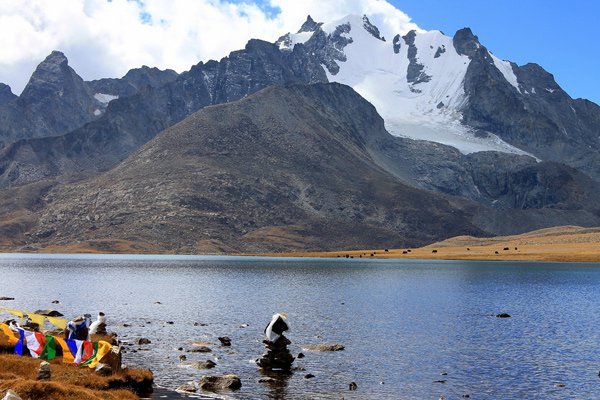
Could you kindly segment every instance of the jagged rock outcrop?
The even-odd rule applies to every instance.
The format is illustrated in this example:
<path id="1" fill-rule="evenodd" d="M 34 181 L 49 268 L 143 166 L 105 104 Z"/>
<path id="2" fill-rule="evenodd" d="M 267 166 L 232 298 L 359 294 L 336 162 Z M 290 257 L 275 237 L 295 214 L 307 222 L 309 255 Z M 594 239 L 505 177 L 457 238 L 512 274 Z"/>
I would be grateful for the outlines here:
<path id="1" fill-rule="evenodd" d="M 61 52 L 53 51 L 36 69 L 25 88 L 19 97 L 0 104 L 0 148 L 19 140 L 60 135 L 79 127 L 96 118 L 95 111 L 99 108 L 99 103 L 93 96 L 93 92 L 89 87 L 68 64 L 68 60 Z"/>
<path id="2" fill-rule="evenodd" d="M 145 87 L 160 87 L 177 79 L 178 75 L 175 71 L 169 69 L 165 70 L 161 70 L 157 68 L 151 68 L 147 66 L 142 66 L 141 68 L 131 69 L 121 79 L 110 78 L 106 78 L 87 82 L 90 87 L 97 93 L 107 94 L 120 97 L 131 96 L 137 93 Z"/>
<path id="3" fill-rule="evenodd" d="M 488 51 L 469 30 L 466 28 L 457 32 L 454 38 L 454 43 L 456 50 L 471 57 L 465 78 L 464 86 L 468 101 L 463 110 L 464 123 L 481 130 L 492 132 L 509 143 L 527 151 L 546 161 L 555 161 L 568 164 L 588 174 L 596 180 L 600 179 L 600 128 L 597 123 L 600 118 L 600 107 L 581 99 L 574 100 L 555 82 L 554 77 L 537 64 L 527 64 L 521 67 L 511 63 L 512 70 L 517 80 L 518 87 L 511 85 L 495 65 Z"/>
<path id="4" fill-rule="evenodd" d="M 412 30 L 402 37 L 405 43 L 408 47 L 407 55 L 409 60 L 409 63 L 407 71 L 407 82 L 412 84 L 416 84 L 429 81 L 432 78 L 424 72 L 424 65 L 420 64 L 417 59 L 417 53 L 418 51 L 415 45 L 415 41 L 416 31 Z"/>
<path id="5" fill-rule="evenodd" d="M 12 93 L 11 87 L 5 84 L 1 83 L 0 84 L 0 106 L 15 100 L 19 97 Z"/>
<path id="6" fill-rule="evenodd" d="M 347 59 L 343 49 L 354 41 L 347 36 L 352 28 L 349 23 L 338 25 L 332 33 L 325 32 L 322 28 L 322 23 L 316 23 L 309 15 L 307 19 L 302 26 L 298 33 L 312 33 L 309 39 L 303 43 L 292 43 L 289 34 L 283 36 L 275 43 L 282 51 L 287 52 L 296 51 L 297 48 L 307 52 L 314 61 L 325 66 L 330 74 L 336 75 L 339 71 L 339 67 L 338 62 L 345 62 Z M 363 23 L 367 26 L 368 19 Z"/>

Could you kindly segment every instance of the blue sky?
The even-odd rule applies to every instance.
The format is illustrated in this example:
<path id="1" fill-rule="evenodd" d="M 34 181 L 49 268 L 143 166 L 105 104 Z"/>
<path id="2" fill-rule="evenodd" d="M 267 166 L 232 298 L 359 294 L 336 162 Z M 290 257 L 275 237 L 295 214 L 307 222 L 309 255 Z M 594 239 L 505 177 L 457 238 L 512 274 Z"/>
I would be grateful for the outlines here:
<path id="1" fill-rule="evenodd" d="M 497 0 L 493 1 L 479 0 L 390 0 L 390 2 L 410 16 L 420 27 L 427 30 L 438 29 L 451 37 L 456 30 L 466 26 L 470 27 L 484 45 L 498 57 L 511 60 L 520 65 L 530 62 L 535 62 L 554 75 L 559 85 L 574 98 L 583 97 L 600 104 L 600 13 L 600 0 L 574 0 L 570 1 L 548 0 Z"/>

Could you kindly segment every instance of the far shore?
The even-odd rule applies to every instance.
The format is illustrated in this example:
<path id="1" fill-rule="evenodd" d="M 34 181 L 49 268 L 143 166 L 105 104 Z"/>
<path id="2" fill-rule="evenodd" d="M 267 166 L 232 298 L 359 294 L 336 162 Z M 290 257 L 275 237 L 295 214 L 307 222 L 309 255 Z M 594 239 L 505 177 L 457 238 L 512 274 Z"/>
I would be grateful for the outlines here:
<path id="1" fill-rule="evenodd" d="M 549 228 L 518 235 L 487 238 L 478 238 L 467 236 L 460 236 L 419 248 L 388 248 L 368 249 L 322 252 L 296 252 L 259 254 L 263 256 L 292 257 L 353 258 L 374 259 L 420 259 L 443 260 L 521 261 L 589 262 L 600 262 L 600 228 L 586 228 L 571 226 Z"/>
<path id="2" fill-rule="evenodd" d="M 100 240 L 72 245 L 47 247 L 36 249 L 13 249 L 9 246 L 4 246 L 0 253 L 15 253 L 37 255 L 55 255 L 60 254 L 85 255 L 122 255 L 192 257 L 215 256 L 234 257 L 238 256 L 318 258 L 401 259 L 507 261 L 600 262 L 600 227 L 588 228 L 573 226 L 564 226 L 538 230 L 518 235 L 477 238 L 469 236 L 459 236 L 418 248 L 381 248 L 327 251 L 302 251 L 271 253 L 238 253 L 204 252 L 193 254 L 180 254 L 169 251 L 161 251 L 157 248 L 140 251 L 136 243 L 120 240 Z"/>

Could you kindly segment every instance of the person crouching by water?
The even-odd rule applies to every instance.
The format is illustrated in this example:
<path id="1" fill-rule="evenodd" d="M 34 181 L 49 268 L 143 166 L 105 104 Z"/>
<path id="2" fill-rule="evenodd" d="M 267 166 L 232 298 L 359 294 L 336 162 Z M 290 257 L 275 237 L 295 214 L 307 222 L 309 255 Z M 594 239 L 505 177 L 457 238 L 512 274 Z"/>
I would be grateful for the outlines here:
<path id="1" fill-rule="evenodd" d="M 65 338 L 69 339 L 80 340 L 90 340 L 89 332 L 89 328 L 91 320 L 91 314 L 84 314 L 83 316 L 79 316 L 72 320 L 68 322 L 65 331 Z"/>

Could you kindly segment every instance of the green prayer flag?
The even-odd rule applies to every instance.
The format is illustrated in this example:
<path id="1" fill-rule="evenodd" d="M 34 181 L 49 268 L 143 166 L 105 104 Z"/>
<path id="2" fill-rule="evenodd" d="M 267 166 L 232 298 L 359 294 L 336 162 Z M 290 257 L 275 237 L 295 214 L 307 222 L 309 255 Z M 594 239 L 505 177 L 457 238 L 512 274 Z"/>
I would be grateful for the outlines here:
<path id="1" fill-rule="evenodd" d="M 56 343 L 54 337 L 49 335 L 45 335 L 45 345 L 40 355 L 40 359 L 50 360 L 54 359 L 56 356 Z"/>

